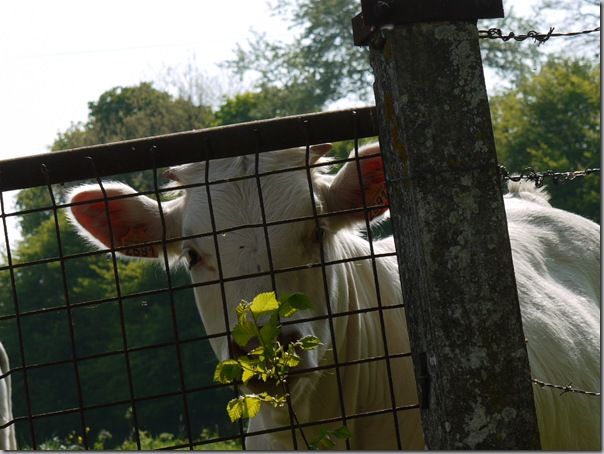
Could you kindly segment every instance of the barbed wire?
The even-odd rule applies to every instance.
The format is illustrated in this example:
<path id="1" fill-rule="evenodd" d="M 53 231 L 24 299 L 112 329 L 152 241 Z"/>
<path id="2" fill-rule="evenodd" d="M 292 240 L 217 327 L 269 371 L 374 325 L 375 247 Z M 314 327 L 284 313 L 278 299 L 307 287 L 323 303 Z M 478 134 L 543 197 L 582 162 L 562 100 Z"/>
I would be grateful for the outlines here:
<path id="1" fill-rule="evenodd" d="M 542 388 L 546 387 L 556 389 L 563 391 L 559 394 L 562 395 L 568 393 L 576 393 L 593 396 L 600 396 L 601 394 L 600 392 L 584 391 L 586 390 L 577 389 L 572 386 L 572 382 L 564 386 L 547 383 L 537 379 L 532 378 L 531 381 L 535 384 L 539 385 Z"/>
<path id="2" fill-rule="evenodd" d="M 503 166 L 499 166 L 502 182 L 510 181 L 517 182 L 522 180 L 535 182 L 534 183 L 537 188 L 543 187 L 545 178 L 552 178 L 552 182 L 555 184 L 563 184 L 578 178 L 584 177 L 591 174 L 600 174 L 600 168 L 591 168 L 583 170 L 560 172 L 549 170 L 542 172 L 535 171 L 533 168 L 529 167 L 519 174 L 512 174 Z"/>
<path id="3" fill-rule="evenodd" d="M 497 28 L 491 28 L 487 30 L 478 30 L 479 38 L 486 39 L 500 39 L 505 42 L 510 40 L 523 41 L 527 39 L 533 39 L 541 45 L 552 37 L 569 37 L 588 34 L 598 32 L 600 31 L 600 26 L 590 30 L 585 30 L 577 32 L 559 33 L 554 33 L 554 27 L 551 26 L 548 33 L 542 33 L 532 30 L 525 34 L 517 35 L 514 32 L 504 35 L 501 29 Z"/>

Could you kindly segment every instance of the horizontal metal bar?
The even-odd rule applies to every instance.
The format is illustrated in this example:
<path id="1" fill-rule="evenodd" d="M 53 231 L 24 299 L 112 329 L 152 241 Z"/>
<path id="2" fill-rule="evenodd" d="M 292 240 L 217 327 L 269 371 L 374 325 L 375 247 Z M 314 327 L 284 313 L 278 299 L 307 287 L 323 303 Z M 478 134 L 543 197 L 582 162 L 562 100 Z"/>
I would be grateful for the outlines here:
<path id="1" fill-rule="evenodd" d="M 240 156 L 256 153 L 259 149 L 264 152 L 306 145 L 308 141 L 312 144 L 369 137 L 378 135 L 374 107 L 359 108 L 286 117 L 157 136 L 36 155 L 20 158 L 0 161 L 0 191 L 6 191 L 114 175 L 205 160 Z M 43 165 L 47 170 L 46 175 L 42 170 Z"/>

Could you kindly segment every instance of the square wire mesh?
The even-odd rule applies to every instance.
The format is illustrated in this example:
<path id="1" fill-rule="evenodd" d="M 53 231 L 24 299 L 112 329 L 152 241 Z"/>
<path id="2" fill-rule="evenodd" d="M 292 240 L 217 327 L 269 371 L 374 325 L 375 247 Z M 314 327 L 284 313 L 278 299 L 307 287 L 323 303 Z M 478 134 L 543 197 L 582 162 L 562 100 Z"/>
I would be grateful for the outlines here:
<path id="1" fill-rule="evenodd" d="M 416 401 L 397 398 L 397 387 L 406 386 L 392 371 L 395 363 L 411 363 L 410 351 L 391 351 L 386 318 L 403 311 L 403 305 L 383 301 L 380 288 L 390 284 L 377 276 L 380 261 L 396 261 L 394 251 L 376 252 L 373 245 L 382 232 L 370 223 L 373 211 L 387 208 L 387 202 L 372 205 L 363 198 L 362 207 L 326 213 L 317 204 L 313 174 L 317 169 L 336 168 L 350 162 L 356 166 L 362 194 L 361 162 L 373 156 L 359 156 L 359 117 L 351 110 L 352 130 L 347 145 L 355 151 L 351 156 L 311 164 L 312 122 L 301 121 L 306 141 L 294 145 L 303 146 L 304 164 L 263 171 L 260 157 L 265 151 L 263 129 L 254 128 L 254 152 L 245 159 L 249 172 L 240 176 L 215 177 L 211 172 L 215 157 L 222 156 L 216 140 L 206 139 L 196 158 L 204 172 L 195 183 L 164 188 L 157 158 L 166 143 L 147 148 L 151 165 L 135 194 L 110 196 L 98 169 L 104 166 L 97 157 L 87 159 L 95 177 L 91 180 L 101 192 L 109 219 L 109 202 L 147 196 L 157 201 L 163 234 L 160 240 L 118 246 L 112 242 L 111 247 L 97 250 L 74 240 L 74 232 L 67 222 L 65 213 L 71 206 L 64 198 L 64 187 L 54 184 L 51 165 L 41 164 L 41 174 L 48 184 L 34 188 L 43 202 L 26 210 L 9 211 L 4 192 L 0 198 L 4 233 L 5 252 L 0 269 L 3 297 L 0 331 L 12 365 L 0 378 L 13 380 L 13 417 L 0 430 L 15 425 L 20 448 L 61 449 L 70 444 L 85 449 L 113 448 L 146 449 L 157 447 L 149 442 L 151 435 L 163 437 L 162 448 L 177 449 L 244 447 L 248 436 L 288 431 L 293 448 L 308 448 L 305 431 L 348 424 L 352 421 L 382 422 L 381 416 L 390 414 L 399 449 L 405 444 L 400 413 L 419 410 Z M 327 374 L 335 377 L 338 396 L 325 396 L 337 402 L 338 414 L 318 420 L 298 417 L 300 403 L 288 399 L 289 424 L 246 432 L 246 422 L 231 423 L 225 413 L 226 402 L 240 394 L 241 388 L 212 381 L 216 361 L 209 343 L 213 339 L 226 338 L 232 352 L 232 306 L 238 302 L 228 295 L 227 286 L 263 278 L 269 287 L 263 290 L 279 292 L 280 282 L 308 270 L 319 270 L 320 282 L 315 282 L 326 302 L 326 313 L 283 322 L 282 326 L 326 321 L 330 331 L 326 340 L 332 348 L 330 360 L 312 368 L 293 369 L 292 374 Z M 168 239 L 164 208 L 174 191 L 196 191 L 206 195 L 211 231 L 183 233 Z M 275 175 L 304 176 L 308 197 L 311 214 L 303 217 L 274 219 L 267 216 L 267 181 Z M 352 269 L 364 263 L 369 263 L 371 285 L 375 287 L 374 304 L 369 307 L 341 307 L 333 301 L 335 284 L 329 268 L 348 266 Z M 382 408 L 360 409 L 345 408 L 349 391 L 343 384 L 365 364 L 376 365 L 385 364 L 388 381 L 371 385 L 387 390 L 389 404 Z M 201 239 L 210 241 L 216 254 L 216 279 L 193 284 L 169 256 L 168 249 L 182 242 Z M 314 224 L 318 261 L 283 265 L 275 262 L 272 232 L 277 227 L 294 228 Z M 220 250 L 226 236 L 234 237 L 250 229 L 259 232 L 267 267 L 236 276 L 223 264 Z M 335 257 L 329 253 L 323 221 L 360 212 L 369 255 Z M 236 183 L 255 188 L 259 210 L 250 224 L 219 226 L 213 201 L 222 190 Z M 352 355 L 338 351 L 337 319 L 357 321 L 376 314 L 379 324 L 364 342 L 380 342 L 384 353 L 376 356 Z M 197 312 L 192 292 L 218 285 L 224 320 L 224 330 L 207 334 Z M 32 224 L 39 222 L 40 235 L 48 240 L 43 244 L 14 245 L 9 232 L 9 222 L 14 219 Z M 158 248 L 163 270 L 120 259 L 118 252 L 128 253 L 128 248 Z M 344 446 L 349 449 L 354 446 L 348 438 Z M 101 425 L 112 420 L 111 428 Z M 235 211 L 244 207 L 227 207 Z"/>

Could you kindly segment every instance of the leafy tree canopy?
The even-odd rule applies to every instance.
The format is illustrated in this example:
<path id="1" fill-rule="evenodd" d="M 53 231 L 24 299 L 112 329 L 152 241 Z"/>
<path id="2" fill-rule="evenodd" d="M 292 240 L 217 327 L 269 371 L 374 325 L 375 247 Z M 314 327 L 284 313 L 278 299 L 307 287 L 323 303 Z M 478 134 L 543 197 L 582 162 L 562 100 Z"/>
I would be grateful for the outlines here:
<path id="1" fill-rule="evenodd" d="M 151 83 L 143 82 L 136 86 L 128 87 L 115 87 L 101 94 L 98 100 L 88 103 L 89 117 L 86 123 L 72 125 L 65 133 L 60 133 L 50 149 L 57 150 L 110 142 L 194 129 L 206 126 L 212 122 L 212 113 L 210 108 L 206 106 L 198 106 L 189 101 L 182 98 L 175 98 L 166 92 L 155 89 Z"/>
<path id="2" fill-rule="evenodd" d="M 554 170 L 565 171 L 600 166 L 600 64 L 593 64 L 583 60 L 556 58 L 552 57 L 535 77 L 522 79 L 516 88 L 491 99 L 491 103 L 495 138 L 500 161 L 511 170 L 521 170 L 528 166 L 541 170 Z M 600 214 L 599 177 L 592 175 L 580 181 L 575 181 L 562 187 L 549 186 L 554 206 L 578 213 L 599 222 Z"/>
<path id="3" fill-rule="evenodd" d="M 365 102 L 372 99 L 372 73 L 369 65 L 367 48 L 353 46 L 351 18 L 360 12 L 360 2 L 356 0 L 275 0 L 273 6 L 274 13 L 289 22 L 294 33 L 293 39 L 289 43 L 271 41 L 264 34 L 256 33 L 246 46 L 238 46 L 235 58 L 225 63 L 238 76 L 243 77 L 250 73 L 257 77 L 256 87 L 262 91 L 269 87 L 279 87 L 290 95 L 306 102 L 289 106 L 296 109 L 289 113 L 301 113 L 322 108 L 327 104 L 344 98 Z M 502 76 L 515 80 L 517 76 L 537 66 L 542 54 L 533 43 L 505 43 L 493 40 L 481 40 L 485 65 L 494 69 Z M 534 22 L 517 17 L 512 9 L 506 9 L 506 18 L 500 21 L 491 21 L 488 25 L 518 32 L 535 28 Z"/>
<path id="4" fill-rule="evenodd" d="M 145 82 L 129 87 L 115 87 L 101 94 L 98 100 L 88 103 L 89 113 L 87 122 L 72 124 L 65 132 L 59 133 L 51 147 L 51 151 L 56 151 L 124 140 L 207 127 L 213 123 L 213 114 L 210 107 L 197 105 L 190 100 L 182 98 L 175 98 L 165 91 L 155 89 L 151 83 Z M 19 192 L 15 205 L 20 210 L 27 210 L 50 205 L 48 188 L 33 188 Z M 20 219 L 20 226 L 25 237 L 32 232 L 49 216 L 49 212 L 43 210 Z M 140 173 L 131 176 L 129 182 L 143 189 L 145 180 Z"/>

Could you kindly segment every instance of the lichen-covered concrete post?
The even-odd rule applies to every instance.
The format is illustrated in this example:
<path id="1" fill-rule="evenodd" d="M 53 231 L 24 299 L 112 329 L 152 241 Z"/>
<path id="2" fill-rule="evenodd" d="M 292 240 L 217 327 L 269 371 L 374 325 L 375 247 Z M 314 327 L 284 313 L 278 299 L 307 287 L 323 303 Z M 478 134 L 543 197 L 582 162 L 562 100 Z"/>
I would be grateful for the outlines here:
<path id="1" fill-rule="evenodd" d="M 374 33 L 370 41 L 370 56 L 376 79 L 374 87 L 377 107 L 381 147 L 385 163 L 393 225 L 422 409 L 422 419 L 427 447 L 431 449 L 536 449 L 540 447 L 526 349 L 521 320 L 485 85 L 475 22 L 433 22 L 409 24 L 386 28 Z"/>

